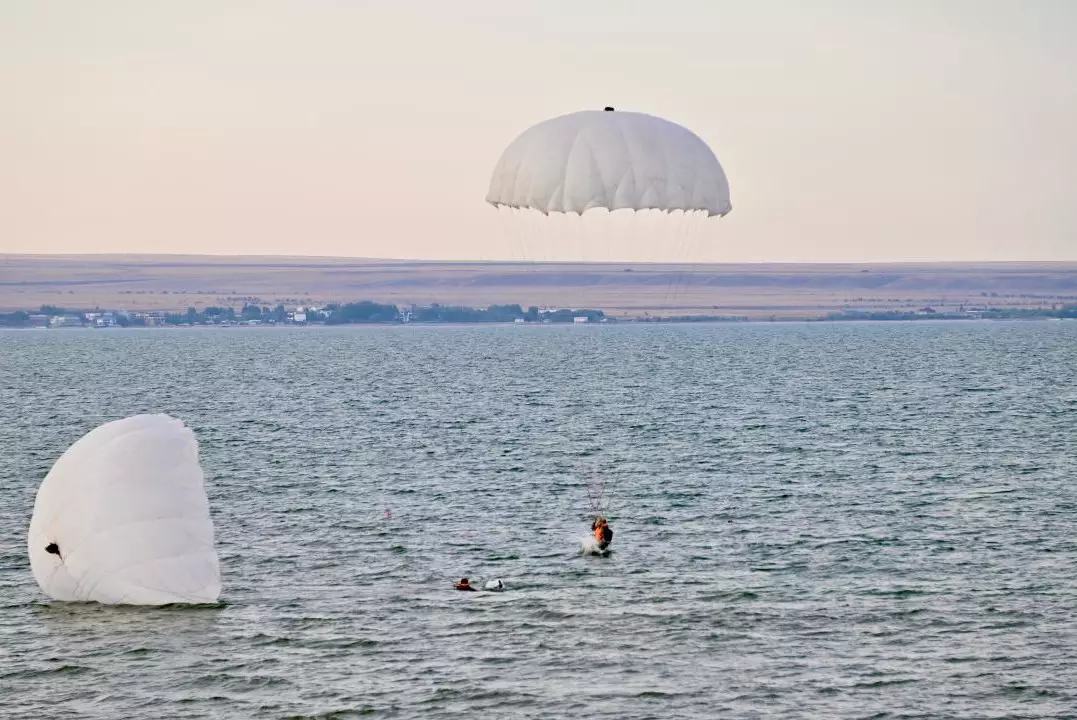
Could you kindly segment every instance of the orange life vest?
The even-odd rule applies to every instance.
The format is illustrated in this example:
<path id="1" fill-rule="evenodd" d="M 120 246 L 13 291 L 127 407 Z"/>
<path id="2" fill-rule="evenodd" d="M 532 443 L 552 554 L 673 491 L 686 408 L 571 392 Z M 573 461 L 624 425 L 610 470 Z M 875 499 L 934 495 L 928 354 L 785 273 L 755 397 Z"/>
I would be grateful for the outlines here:
<path id="1" fill-rule="evenodd" d="M 594 533 L 595 537 L 598 542 L 603 542 L 603 530 L 604 526 L 600 524 L 600 525 L 596 526 Z"/>

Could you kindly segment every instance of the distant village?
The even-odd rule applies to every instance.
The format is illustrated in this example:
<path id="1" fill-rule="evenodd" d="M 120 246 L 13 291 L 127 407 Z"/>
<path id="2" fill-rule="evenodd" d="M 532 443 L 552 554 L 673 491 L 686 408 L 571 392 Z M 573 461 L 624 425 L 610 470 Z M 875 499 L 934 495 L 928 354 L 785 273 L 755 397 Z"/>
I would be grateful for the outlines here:
<path id="1" fill-rule="evenodd" d="M 517 304 L 493 305 L 483 308 L 438 305 L 401 307 L 369 301 L 351 303 L 332 303 L 322 306 L 298 305 L 290 309 L 281 304 L 271 307 L 247 302 L 239 309 L 228 306 L 210 306 L 199 310 L 191 306 L 185 312 L 106 310 L 80 311 L 45 305 L 36 312 L 18 311 L 0 315 L 0 327 L 33 328 L 83 328 L 211 326 L 294 326 L 317 325 L 437 323 L 565 324 L 610 323 L 619 321 L 597 309 L 542 309 L 533 306 L 526 309 Z M 1057 305 L 1032 309 L 982 306 L 968 307 L 963 305 L 953 311 L 938 311 L 929 306 L 913 310 L 865 310 L 849 309 L 814 317 L 784 317 L 756 318 L 757 321 L 800 321 L 1026 319 L 1077 318 L 1077 305 Z M 619 320 L 637 323 L 701 322 L 747 322 L 750 318 L 733 315 L 679 315 L 661 316 L 646 315 Z"/>
<path id="2" fill-rule="evenodd" d="M 196 326 L 318 325 L 417 323 L 471 323 L 482 322 L 523 324 L 532 323 L 605 323 L 613 321 L 600 310 L 584 309 L 542 309 L 532 307 L 525 310 L 519 305 L 494 305 L 484 308 L 433 305 L 401 308 L 395 305 L 362 301 L 342 304 L 334 303 L 323 306 L 297 306 L 288 310 L 282 303 L 273 308 L 246 302 L 240 309 L 226 306 L 210 306 L 199 310 L 191 306 L 185 312 L 108 310 L 78 311 L 52 306 L 42 306 L 38 312 L 19 311 L 0 315 L 0 326 L 30 328 Z"/>

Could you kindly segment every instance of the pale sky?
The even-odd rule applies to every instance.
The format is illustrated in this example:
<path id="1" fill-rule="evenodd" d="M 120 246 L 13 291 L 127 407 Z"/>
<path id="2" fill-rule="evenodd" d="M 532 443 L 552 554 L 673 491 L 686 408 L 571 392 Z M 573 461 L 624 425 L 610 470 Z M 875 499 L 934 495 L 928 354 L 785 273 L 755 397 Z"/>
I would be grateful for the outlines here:
<path id="1" fill-rule="evenodd" d="M 1077 260 L 1077 3 L 1066 0 L 646 0 L 457 0 L 292 0 L 95 0 L 0 0 L 0 252 L 261 253 L 443 259 L 512 259 L 519 256 L 495 210 L 483 202 L 492 170 L 503 148 L 527 126 L 556 115 L 608 105 L 657 115 L 689 127 L 712 147 L 729 175 L 734 211 L 708 226 L 705 243 L 691 259 L 725 261 Z"/>

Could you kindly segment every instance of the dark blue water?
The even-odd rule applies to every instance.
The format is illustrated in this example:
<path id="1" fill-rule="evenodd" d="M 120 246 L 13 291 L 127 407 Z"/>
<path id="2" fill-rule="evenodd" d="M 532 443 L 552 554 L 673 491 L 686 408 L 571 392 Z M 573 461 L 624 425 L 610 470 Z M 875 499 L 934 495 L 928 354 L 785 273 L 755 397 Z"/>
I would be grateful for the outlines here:
<path id="1" fill-rule="evenodd" d="M 16 718 L 174 718 L 401 717 L 594 718 L 1063 718 L 1077 714 L 1077 433 L 1077 322 L 683 326 L 39 331 L 0 332 L 0 716 Z M 62 450 L 99 423 L 141 411 L 180 416 L 198 434 L 222 562 L 224 606 L 213 609 L 125 609 L 48 603 L 28 571 L 25 535 L 37 486 Z M 589 528 L 587 484 L 607 480 L 615 553 L 608 559 L 581 556 L 579 540 Z M 463 576 L 504 579 L 505 593 L 456 593 L 451 580 Z"/>

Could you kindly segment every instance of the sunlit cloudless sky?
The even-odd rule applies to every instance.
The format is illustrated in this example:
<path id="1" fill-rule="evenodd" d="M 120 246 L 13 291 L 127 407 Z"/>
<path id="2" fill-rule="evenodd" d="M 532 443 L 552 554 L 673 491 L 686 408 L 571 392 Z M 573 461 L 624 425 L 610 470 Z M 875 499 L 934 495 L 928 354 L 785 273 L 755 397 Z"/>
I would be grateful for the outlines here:
<path id="1" fill-rule="evenodd" d="M 445 259 L 514 258 L 496 212 L 484 202 L 491 171 L 503 148 L 526 127 L 551 116 L 608 105 L 659 115 L 691 128 L 712 147 L 729 175 L 734 211 L 716 225 L 698 259 L 740 261 L 1077 260 L 1077 3 L 1064 0 L 876 0 L 662 0 L 275 1 L 9 0 L 0 3 L 0 252 L 259 253 Z"/>

